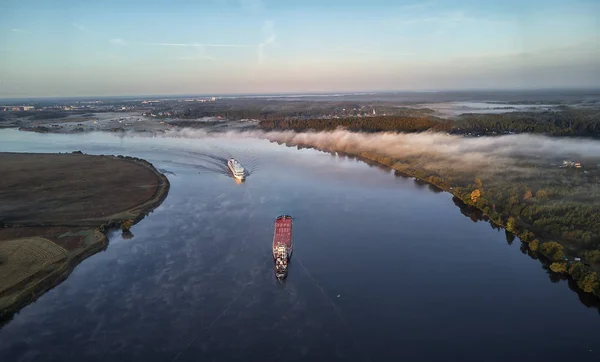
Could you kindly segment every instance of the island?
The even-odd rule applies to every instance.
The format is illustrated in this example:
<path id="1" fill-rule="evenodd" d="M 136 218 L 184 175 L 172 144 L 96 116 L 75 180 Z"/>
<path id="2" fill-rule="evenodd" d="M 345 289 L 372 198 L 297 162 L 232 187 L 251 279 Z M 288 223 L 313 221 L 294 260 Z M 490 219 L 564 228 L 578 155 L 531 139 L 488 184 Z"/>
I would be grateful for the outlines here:
<path id="1" fill-rule="evenodd" d="M 145 160 L 121 156 L 87 155 L 77 151 L 63 154 L 0 153 L 3 176 L 0 180 L 0 322 L 7 322 L 18 311 L 67 278 L 76 265 L 88 257 L 106 248 L 108 244 L 107 232 L 111 229 L 121 227 L 126 231 L 159 205 L 166 198 L 170 185 L 168 179 Z"/>

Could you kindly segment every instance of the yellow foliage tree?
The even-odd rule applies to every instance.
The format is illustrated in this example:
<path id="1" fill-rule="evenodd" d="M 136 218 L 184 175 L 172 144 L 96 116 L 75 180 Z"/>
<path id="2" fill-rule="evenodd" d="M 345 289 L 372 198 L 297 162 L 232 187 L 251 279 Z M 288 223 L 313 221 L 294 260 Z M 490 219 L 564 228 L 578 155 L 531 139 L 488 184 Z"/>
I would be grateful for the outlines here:
<path id="1" fill-rule="evenodd" d="M 527 190 L 524 195 L 523 199 L 526 200 L 532 197 L 533 195 L 531 190 Z"/>
<path id="2" fill-rule="evenodd" d="M 547 242 L 540 245 L 540 250 L 549 258 L 553 261 L 559 261 L 563 260 L 564 255 L 563 252 L 563 246 L 560 244 L 556 242 Z"/>
<path id="3" fill-rule="evenodd" d="M 481 179 L 480 178 L 476 178 L 475 181 L 475 185 L 474 183 L 475 188 L 477 188 L 478 189 L 483 187 L 483 184 Z"/>
<path id="4" fill-rule="evenodd" d="M 586 292 L 591 293 L 593 292 L 600 287 L 600 282 L 598 279 L 598 275 L 594 272 L 590 272 L 592 273 L 587 274 L 583 280 L 581 281 L 580 286 Z"/>
<path id="5" fill-rule="evenodd" d="M 516 221 L 513 217 L 509 217 L 506 225 L 506 229 L 511 232 L 515 232 L 516 230 Z"/>
<path id="6" fill-rule="evenodd" d="M 535 239 L 529 243 L 529 249 L 533 251 L 536 251 L 538 249 L 539 245 L 539 240 Z"/>
<path id="7" fill-rule="evenodd" d="M 479 198 L 480 196 L 481 198 L 481 194 L 480 190 L 475 190 L 471 193 L 470 197 L 472 202 L 475 203 L 476 203 Z"/>
<path id="8" fill-rule="evenodd" d="M 130 229 L 133 225 L 133 220 L 127 220 L 123 222 L 120 227 L 122 231 L 129 231 Z"/>
<path id="9" fill-rule="evenodd" d="M 553 272 L 558 273 L 565 273 L 567 269 L 567 265 L 568 264 L 564 263 L 553 262 L 550 266 L 550 268 Z"/>

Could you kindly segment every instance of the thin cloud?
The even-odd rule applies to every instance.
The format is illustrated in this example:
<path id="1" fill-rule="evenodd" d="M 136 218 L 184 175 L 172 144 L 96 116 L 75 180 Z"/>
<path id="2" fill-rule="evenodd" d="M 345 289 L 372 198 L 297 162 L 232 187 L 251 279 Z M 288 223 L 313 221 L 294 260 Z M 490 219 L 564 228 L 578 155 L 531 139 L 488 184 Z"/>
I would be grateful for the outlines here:
<path id="1" fill-rule="evenodd" d="M 194 56 L 185 56 L 178 58 L 181 60 L 203 60 L 216 61 L 216 58 L 213 57 L 207 54 L 206 49 L 206 48 L 202 46 L 203 47 L 197 47 L 197 54 Z"/>
<path id="2" fill-rule="evenodd" d="M 403 14 L 413 14 L 416 12 L 427 11 L 434 7 L 439 5 L 437 1 L 420 1 L 409 4 L 405 4 L 397 7 L 392 8 L 395 12 Z"/>
<path id="3" fill-rule="evenodd" d="M 258 44 L 258 55 L 257 53 L 258 60 L 258 64 L 264 64 L 266 57 L 265 52 L 265 48 L 276 43 L 276 37 L 274 27 L 274 23 L 268 20 L 263 23 L 262 32 L 265 37 L 263 41 Z"/>
<path id="4" fill-rule="evenodd" d="M 12 27 L 11 32 L 18 33 L 26 34 L 30 34 L 30 32 L 26 30 L 18 28 L 13 28 Z"/>
<path id="5" fill-rule="evenodd" d="M 207 55 L 199 55 L 195 56 L 186 56 L 180 57 L 177 59 L 186 61 L 197 60 L 205 60 L 214 61 L 218 60 L 214 57 Z"/>
<path id="6" fill-rule="evenodd" d="M 109 41 L 111 44 L 119 46 L 124 46 L 128 45 L 128 42 L 120 38 L 114 38 Z"/>
<path id="7" fill-rule="evenodd" d="M 263 10 L 265 6 L 263 1 L 261 0 L 239 0 L 238 2 L 242 10 L 253 12 L 257 12 Z"/>
<path id="8" fill-rule="evenodd" d="M 373 55 L 381 56 L 381 51 L 362 48 L 351 48 L 343 46 L 336 46 L 334 51 L 342 52 Z M 415 56 L 416 54 L 417 53 L 405 52 L 401 53 L 397 53 L 393 51 L 388 51 L 390 52 L 384 52 L 391 55 L 410 56 Z"/>
<path id="9" fill-rule="evenodd" d="M 350 48 L 342 46 L 336 46 L 335 49 L 336 51 L 343 52 L 361 53 L 368 54 L 372 54 L 373 52 L 374 51 L 362 48 Z"/>
<path id="10" fill-rule="evenodd" d="M 162 46 L 179 47 L 195 47 L 199 48 L 208 47 L 223 47 L 242 48 L 246 48 L 251 47 L 251 45 L 235 44 L 212 44 L 190 43 L 162 43 L 150 42 L 140 43 L 146 45 Z"/>
<path id="11" fill-rule="evenodd" d="M 82 32 L 87 33 L 91 33 L 91 32 L 88 28 L 77 23 L 73 23 L 72 25 L 77 29 Z"/>

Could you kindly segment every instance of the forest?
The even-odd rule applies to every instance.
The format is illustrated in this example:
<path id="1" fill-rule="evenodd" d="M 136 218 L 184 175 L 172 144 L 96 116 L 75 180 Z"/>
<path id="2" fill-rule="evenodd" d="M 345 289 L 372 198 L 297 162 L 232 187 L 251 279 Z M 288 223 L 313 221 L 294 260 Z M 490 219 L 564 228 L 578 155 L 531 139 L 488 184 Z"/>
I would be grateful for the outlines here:
<path id="1" fill-rule="evenodd" d="M 154 114 L 164 113 L 161 117 L 166 118 L 165 113 L 176 114 L 176 118 L 183 119 L 197 119 L 207 117 L 219 117 L 230 120 L 252 119 L 263 121 L 290 120 L 331 119 L 337 117 L 365 117 L 373 115 L 373 111 L 380 115 L 424 116 L 434 111 L 427 109 L 402 107 L 382 102 L 370 102 L 366 103 L 342 101 L 337 102 L 331 101 L 295 101 L 244 99 L 230 99 L 196 104 L 189 104 L 173 103 L 152 110 Z"/>
<path id="2" fill-rule="evenodd" d="M 475 133 L 479 135 L 487 135 L 511 133 L 532 133 L 545 134 L 551 136 L 567 136 L 600 137 L 600 110 L 594 109 L 579 109 L 564 107 L 564 110 L 554 111 L 532 112 L 511 112 L 499 114 L 464 114 L 458 117 L 454 121 L 451 133 L 458 134 Z"/>
<path id="3" fill-rule="evenodd" d="M 489 136 L 513 133 L 532 133 L 553 136 L 600 137 L 600 110 L 590 109 L 574 109 L 569 108 L 559 111 L 529 112 L 511 112 L 499 114 L 464 114 L 453 119 L 445 119 L 426 114 L 409 115 L 400 113 L 395 115 L 363 117 L 348 117 L 320 119 L 300 119 L 264 118 L 260 123 L 260 128 L 267 130 L 284 130 L 289 129 L 297 131 L 329 131 L 341 127 L 357 132 L 416 132 L 429 131 L 446 132 L 452 134 L 476 136 Z"/>
<path id="4" fill-rule="evenodd" d="M 311 130 L 322 131 L 330 131 L 342 127 L 355 132 L 419 132 L 431 130 L 433 131 L 448 132 L 452 126 L 452 122 L 430 116 L 379 116 L 356 118 L 311 119 L 305 120 L 290 119 L 278 120 L 265 120 L 260 122 L 259 127 L 265 130 L 293 130 L 299 132 Z"/>

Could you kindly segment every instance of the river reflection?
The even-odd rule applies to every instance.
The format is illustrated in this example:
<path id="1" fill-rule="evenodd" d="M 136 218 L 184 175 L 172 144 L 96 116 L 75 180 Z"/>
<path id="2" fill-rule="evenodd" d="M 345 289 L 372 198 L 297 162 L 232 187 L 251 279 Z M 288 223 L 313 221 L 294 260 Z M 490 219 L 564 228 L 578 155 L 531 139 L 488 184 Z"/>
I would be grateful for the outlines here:
<path id="1" fill-rule="evenodd" d="M 0 151 L 69 152 L 75 150 L 95 154 L 120 154 L 145 158 L 167 174 L 172 187 L 165 202 L 130 231 L 136 236 L 127 240 L 118 231 L 111 234 L 108 249 L 82 262 L 68 279 L 22 311 L 0 331 L 0 361 L 162 361 L 250 361 L 418 361 L 599 360 L 600 322 L 596 309 L 588 309 L 562 284 L 548 282 L 548 273 L 518 251 L 519 247 L 501 228 L 491 228 L 465 211 L 458 212 L 451 195 L 394 175 L 389 169 L 371 167 L 357 160 L 250 139 L 173 139 L 142 137 L 117 137 L 108 134 L 44 135 L 0 129 Z M 280 284 L 274 279 L 270 249 L 274 218 L 282 213 L 294 216 L 294 253 L 287 280 Z M 211 167 L 201 153 L 234 154 L 242 163 L 259 165 L 242 185 L 226 175 L 200 168 Z"/>
<path id="2" fill-rule="evenodd" d="M 585 293 L 582 289 L 578 287 L 575 281 L 565 275 L 553 272 L 549 267 L 551 263 L 550 261 L 541 259 L 537 253 L 529 249 L 526 243 L 522 242 L 520 244 L 520 250 L 522 254 L 528 255 L 531 259 L 540 261 L 542 267 L 548 275 L 549 280 L 553 283 L 557 283 L 563 281 L 568 281 L 568 287 L 577 294 L 579 299 L 586 307 L 597 309 L 600 315 L 600 299 L 590 293 Z M 503 228 L 494 223 L 480 210 L 464 203 L 458 197 L 453 197 L 452 200 L 459 209 L 462 214 L 474 222 L 484 222 L 489 224 L 492 229 L 503 230 Z M 504 229 L 507 245 L 512 245 L 515 239 L 518 239 L 516 235 Z"/>

